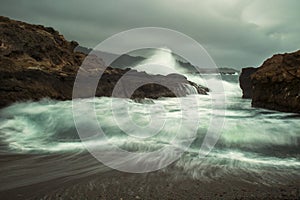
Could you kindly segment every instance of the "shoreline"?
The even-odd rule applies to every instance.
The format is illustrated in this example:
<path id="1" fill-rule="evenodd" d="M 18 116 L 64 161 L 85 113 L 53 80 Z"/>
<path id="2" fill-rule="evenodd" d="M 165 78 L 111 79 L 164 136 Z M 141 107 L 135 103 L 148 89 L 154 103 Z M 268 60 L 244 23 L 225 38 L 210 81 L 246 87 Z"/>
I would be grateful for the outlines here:
<path id="1" fill-rule="evenodd" d="M 40 159 L 46 163 L 50 162 L 57 167 L 55 170 L 63 169 L 66 172 L 59 172 L 61 176 L 48 180 L 40 181 L 40 182 L 0 191 L 0 196 L 4 199 L 83 199 L 181 199 L 279 199 L 298 199 L 300 196 L 300 181 L 292 180 L 284 184 L 277 183 L 269 184 L 256 183 L 250 179 L 248 173 L 226 175 L 208 180 L 194 179 L 173 165 L 161 170 L 155 172 L 139 174 L 134 174 L 116 171 L 103 166 L 91 156 L 87 154 L 82 159 L 80 153 L 63 162 L 54 163 L 53 161 L 56 157 L 63 156 L 69 157 L 69 155 L 49 155 L 38 159 L 36 155 L 24 155 L 0 156 L 2 166 L 10 162 L 15 162 L 16 160 L 29 159 L 32 165 L 38 165 Z M 92 165 L 81 166 L 85 171 L 79 171 L 76 167 L 76 162 L 81 163 L 84 159 Z M 38 168 L 41 176 L 50 173 L 46 167 L 42 165 Z M 26 180 L 19 179 L 25 183 Z"/>

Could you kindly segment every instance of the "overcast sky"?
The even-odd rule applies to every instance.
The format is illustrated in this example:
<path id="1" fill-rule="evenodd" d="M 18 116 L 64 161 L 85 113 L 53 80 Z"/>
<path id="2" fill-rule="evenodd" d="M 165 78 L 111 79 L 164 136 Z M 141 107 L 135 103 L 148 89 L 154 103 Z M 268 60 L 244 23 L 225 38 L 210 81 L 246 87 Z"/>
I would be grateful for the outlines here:
<path id="1" fill-rule="evenodd" d="M 92 47 L 114 34 L 133 28 L 151 26 L 169 28 L 179 31 L 193 38 L 205 47 L 218 66 L 229 66 L 238 68 L 248 66 L 258 66 L 268 57 L 276 53 L 293 51 L 300 48 L 300 0 L 167 0 L 67 0 L 1 0 L 0 14 L 19 20 L 53 27 L 58 30 L 69 40 L 76 40 L 83 46 Z"/>

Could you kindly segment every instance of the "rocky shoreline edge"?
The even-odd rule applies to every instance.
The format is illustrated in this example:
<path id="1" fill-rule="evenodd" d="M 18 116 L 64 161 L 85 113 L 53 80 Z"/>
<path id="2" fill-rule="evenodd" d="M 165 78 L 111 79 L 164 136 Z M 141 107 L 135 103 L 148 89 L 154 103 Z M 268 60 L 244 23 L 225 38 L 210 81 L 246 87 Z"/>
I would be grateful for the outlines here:
<path id="1" fill-rule="evenodd" d="M 77 73 L 82 63 L 88 55 L 73 50 L 79 45 L 74 41 L 69 42 L 57 31 L 50 27 L 45 27 L 41 25 L 34 25 L 0 16 L 0 78 L 1 82 L 0 87 L 0 108 L 4 107 L 16 102 L 32 100 L 35 101 L 44 98 L 49 98 L 59 100 L 71 100 L 72 96 L 73 88 Z M 102 60 L 98 56 L 96 68 L 85 71 L 80 75 L 86 76 L 92 79 L 101 72 L 102 76 L 94 93 L 89 96 L 84 95 L 81 97 L 104 96 L 111 97 L 115 86 L 123 75 L 130 72 L 129 76 L 123 84 L 127 87 L 136 86 L 138 82 L 142 82 L 149 83 L 135 89 L 133 95 L 127 95 L 125 90 L 122 94 L 113 96 L 137 99 L 146 98 L 156 99 L 162 97 L 186 96 L 189 91 L 183 88 L 193 87 L 198 94 L 207 94 L 208 88 L 199 85 L 193 82 L 187 80 L 187 78 L 178 74 L 171 74 L 166 76 L 160 75 L 151 75 L 144 72 L 139 72 L 134 70 L 113 68 L 105 66 Z M 173 92 L 179 90 L 181 92 Z M 91 88 L 84 88 L 88 90 Z"/>
<path id="2" fill-rule="evenodd" d="M 290 53 L 281 54 L 277 54 L 266 60 L 260 67 L 256 68 L 251 67 L 242 69 L 241 74 L 239 78 L 240 82 L 240 86 L 243 91 L 243 98 L 247 98 L 252 99 L 252 106 L 262 108 L 284 112 L 300 113 L 300 49 L 298 51 Z"/>
<path id="3" fill-rule="evenodd" d="M 0 108 L 4 107 L 16 102 L 32 100 L 35 101 L 45 98 L 49 98 L 59 100 L 71 100 L 76 75 L 82 63 L 87 56 L 85 53 L 73 51 L 79 44 L 74 41 L 69 42 L 57 31 L 50 27 L 45 27 L 41 25 L 34 25 L 0 16 L 0 100 Z M 266 60 L 260 67 L 256 68 L 250 67 L 242 69 L 239 80 L 241 89 L 243 90 L 243 98 L 248 98 L 252 99 L 252 106 L 285 112 L 289 112 L 300 113 L 300 50 L 292 53 L 277 54 Z M 134 90 L 133 94 L 129 95 L 125 92 L 116 97 L 121 97 L 137 99 L 146 98 L 156 99 L 162 97 L 170 97 L 183 96 L 187 95 L 189 91 L 183 88 L 190 87 L 195 88 L 198 94 L 207 94 L 209 89 L 188 80 L 184 76 L 177 74 L 171 74 L 166 76 L 158 75 L 151 75 L 144 72 L 133 71 L 135 70 L 106 67 L 101 58 L 97 58 L 99 64 L 96 70 L 93 69 L 84 73 L 89 77 L 101 72 L 102 76 L 99 81 L 98 86 L 94 95 L 98 97 L 104 96 L 111 97 L 116 84 L 122 76 L 130 72 L 130 77 L 124 85 L 137 85 L 137 81 L 150 82 Z M 182 90 L 175 94 L 174 91 Z"/>

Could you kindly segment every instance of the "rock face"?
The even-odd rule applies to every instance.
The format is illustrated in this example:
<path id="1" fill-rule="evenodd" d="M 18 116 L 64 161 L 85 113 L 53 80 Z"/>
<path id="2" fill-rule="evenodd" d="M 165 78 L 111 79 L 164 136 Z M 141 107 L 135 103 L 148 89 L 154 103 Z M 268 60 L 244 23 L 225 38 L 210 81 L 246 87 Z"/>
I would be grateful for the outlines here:
<path id="1" fill-rule="evenodd" d="M 243 94 L 242 98 L 252 98 L 252 84 L 251 75 L 255 73 L 257 70 L 258 69 L 253 67 L 249 67 L 247 68 L 243 68 L 239 77 L 239 80 L 240 86 L 243 92 Z"/>
<path id="2" fill-rule="evenodd" d="M 247 69 L 243 70 L 245 75 L 241 75 L 240 80 L 240 85 L 243 90 L 244 96 L 251 97 L 251 92 L 250 88 L 252 88 L 252 106 L 257 107 L 281 111 L 286 112 L 293 112 L 300 113 L 300 51 L 295 52 L 283 54 L 278 54 L 266 60 L 259 68 L 255 69 Z M 249 80 L 249 75 L 251 77 Z M 251 75 L 249 74 L 254 73 Z"/>
<path id="3" fill-rule="evenodd" d="M 292 112 L 300 112 L 300 51 L 296 51 L 298 52 L 282 54 L 275 55 L 271 58 L 265 61 L 262 66 L 258 68 L 257 72 L 252 75 L 253 90 L 252 101 L 252 106 L 259 107 L 281 111 Z"/>
<path id="4" fill-rule="evenodd" d="M 38 100 L 42 98 L 47 97 L 59 100 L 68 100 L 72 99 L 72 95 L 73 87 L 77 72 L 81 64 L 86 57 L 85 53 L 74 52 L 74 48 L 78 45 L 75 41 L 70 42 L 64 39 L 65 38 L 52 28 L 45 27 L 40 25 L 33 25 L 17 21 L 4 17 L 0 17 L 0 108 L 17 101 L 32 100 Z M 206 94 L 208 89 L 191 82 L 182 76 L 170 76 L 150 75 L 142 72 L 138 72 L 127 69 L 117 69 L 109 67 L 105 69 L 104 64 L 99 57 L 97 68 L 89 70 L 84 73 L 88 76 L 94 76 L 101 69 L 103 73 L 96 90 L 96 96 L 111 96 L 114 88 L 117 83 L 125 73 L 131 71 L 130 75 L 132 79 L 129 79 L 123 84 L 127 86 L 134 85 L 139 80 L 143 79 L 150 80 L 155 80 L 156 83 L 150 83 L 138 88 L 130 97 L 122 94 L 116 97 L 143 98 L 175 97 L 175 94 L 171 90 L 175 89 L 184 84 L 195 86 L 199 94 Z M 167 85 L 171 87 L 167 88 L 161 85 Z M 182 96 L 188 94 L 183 92 Z"/>

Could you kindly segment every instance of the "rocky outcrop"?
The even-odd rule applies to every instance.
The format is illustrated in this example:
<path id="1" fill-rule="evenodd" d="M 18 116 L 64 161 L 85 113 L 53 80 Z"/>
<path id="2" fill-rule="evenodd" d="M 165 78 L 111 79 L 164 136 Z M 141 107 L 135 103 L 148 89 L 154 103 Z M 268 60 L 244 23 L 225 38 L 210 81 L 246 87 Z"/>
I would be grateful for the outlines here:
<path id="1" fill-rule="evenodd" d="M 252 98 L 252 84 L 251 75 L 255 73 L 257 70 L 258 69 L 253 67 L 249 67 L 247 68 L 243 68 L 239 77 L 239 83 L 242 90 L 243 94 L 242 98 Z"/>
<path id="2" fill-rule="evenodd" d="M 273 57 L 266 60 L 261 67 L 258 68 L 257 72 L 252 75 L 253 90 L 252 101 L 252 106 L 276 110 L 280 111 L 293 112 L 300 112 L 300 51 L 296 51 L 298 52 L 282 54 L 274 55 Z"/>
<path id="3" fill-rule="evenodd" d="M 17 21 L 4 17 L 0 17 L 0 107 L 6 106 L 16 101 L 33 100 L 38 100 L 45 97 L 61 100 L 70 100 L 72 96 L 73 87 L 77 72 L 81 64 L 86 57 L 85 53 L 74 52 L 74 48 L 78 45 L 76 41 L 69 42 L 54 29 L 38 25 L 33 25 Z M 141 72 L 133 71 L 129 69 L 117 69 L 109 67 L 105 69 L 104 64 L 100 58 L 95 58 L 99 61 L 95 69 L 87 70 L 84 74 L 88 76 L 93 76 L 101 70 L 103 73 L 96 90 L 96 96 L 111 96 L 114 88 L 123 75 L 129 72 L 131 77 L 123 84 L 127 86 L 134 85 L 140 80 L 145 80 L 151 82 L 139 88 L 130 96 L 120 95 L 116 97 L 145 98 L 174 97 L 175 95 L 173 91 L 181 85 L 186 84 L 196 86 L 198 94 L 206 94 L 208 89 L 191 82 L 182 76 L 169 76 L 151 75 Z M 171 86 L 168 88 L 161 85 L 163 85 Z M 184 91 L 182 95 L 187 95 Z"/>
<path id="4" fill-rule="evenodd" d="M 300 113 L 300 51 L 295 52 L 283 54 L 278 54 L 266 60 L 259 68 L 253 69 L 244 69 L 240 78 L 240 84 L 242 89 L 245 96 L 250 97 L 252 91 L 252 106 L 257 107 L 281 111 L 286 112 L 293 112 Z"/>

